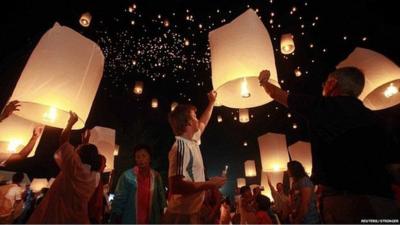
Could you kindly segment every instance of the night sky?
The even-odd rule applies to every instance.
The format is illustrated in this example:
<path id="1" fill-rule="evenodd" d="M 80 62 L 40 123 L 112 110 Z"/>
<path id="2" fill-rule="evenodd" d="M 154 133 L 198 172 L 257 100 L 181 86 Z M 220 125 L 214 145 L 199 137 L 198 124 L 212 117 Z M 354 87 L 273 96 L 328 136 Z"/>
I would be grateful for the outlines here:
<path id="1" fill-rule="evenodd" d="M 154 148 L 153 166 L 167 179 L 168 152 L 174 140 L 167 118 L 171 102 L 193 103 L 201 114 L 207 103 L 206 93 L 212 90 L 210 56 L 208 45 L 208 32 L 229 22 L 250 7 L 257 11 L 269 32 L 275 49 L 279 49 L 280 34 L 293 33 L 296 47 L 295 54 L 286 56 L 275 50 L 275 57 L 279 80 L 282 88 L 291 92 L 302 92 L 314 95 L 321 94 L 321 85 L 329 72 L 357 46 L 377 51 L 400 66 L 398 11 L 394 1 L 369 0 L 363 1 L 328 0 L 324 1 L 270 0 L 237 1 L 227 0 L 210 0 L 194 1 L 186 0 L 108 1 L 62 0 L 45 2 L 32 0 L 3 3 L 0 15 L 0 88 L 0 101 L 2 106 L 6 104 L 30 54 L 42 35 L 57 21 L 62 25 L 70 27 L 99 44 L 106 58 L 104 74 L 85 127 L 103 126 L 113 128 L 117 131 L 116 143 L 120 145 L 120 153 L 115 162 L 117 175 L 133 165 L 132 149 L 135 144 L 146 143 Z M 275 102 L 250 109 L 251 121 L 244 124 L 238 122 L 238 110 L 225 107 L 217 107 L 203 136 L 201 148 L 208 177 L 219 175 L 226 164 L 230 166 L 228 182 L 223 192 L 228 195 L 236 183 L 236 177 L 244 177 L 244 160 L 256 160 L 258 174 L 261 170 L 257 137 L 268 132 L 286 133 L 288 145 L 300 140 L 309 140 L 305 120 Z M 51 157 L 57 146 L 60 129 L 47 128 L 35 156 L 5 169 L 25 171 L 32 177 L 51 177 L 59 173 Z M 400 106 L 376 112 L 387 121 L 387 129 L 395 133 L 396 140 L 400 140 Z M 79 23 L 80 14 L 88 11 L 93 15 L 89 28 L 82 27 Z M 144 91 L 142 95 L 135 95 L 132 90 L 136 81 L 144 81 Z M 159 109 L 150 108 L 151 98 L 158 98 Z M 73 133 L 73 143 L 78 144 L 80 130 Z M 260 177 L 248 179 L 248 184 L 259 182 Z M 296 77 L 293 71 L 298 67 L 303 74 Z M 223 122 L 217 123 L 217 115 L 222 115 Z"/>

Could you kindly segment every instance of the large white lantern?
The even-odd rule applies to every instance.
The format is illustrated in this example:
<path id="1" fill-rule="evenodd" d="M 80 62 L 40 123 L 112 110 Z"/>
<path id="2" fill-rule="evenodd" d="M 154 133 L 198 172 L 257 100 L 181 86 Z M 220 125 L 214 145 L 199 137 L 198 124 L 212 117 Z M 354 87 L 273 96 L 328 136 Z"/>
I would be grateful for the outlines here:
<path id="1" fill-rule="evenodd" d="M 286 171 L 287 167 L 287 162 L 289 162 L 289 158 L 287 148 L 286 140 L 286 136 L 283 134 L 272 133 L 268 133 L 258 137 L 258 141 L 260 150 L 260 156 L 262 164 L 262 168 L 264 172 L 269 172 L 274 171 L 272 172 Z"/>
<path id="2" fill-rule="evenodd" d="M 55 23 L 53 27 L 43 35 L 30 57 L 22 73 L 11 97 L 11 100 L 19 100 L 21 103 L 20 111 L 14 112 L 17 115 L 33 121 L 50 126 L 61 128 L 65 127 L 69 118 L 69 110 L 76 112 L 79 118 L 78 122 L 74 125 L 73 129 L 79 129 L 83 128 L 89 113 L 103 73 L 104 57 L 100 48 L 96 43 L 84 37 L 70 28 Z"/>
<path id="3" fill-rule="evenodd" d="M 359 97 L 359 99 L 363 101 L 364 105 L 372 110 L 378 110 L 391 107 L 400 103 L 400 95 L 398 91 L 400 87 L 400 68 L 393 62 L 381 54 L 368 49 L 357 47 L 346 59 L 337 65 L 337 68 L 352 66 L 356 67 L 362 70 L 365 76 L 365 85 L 363 90 Z"/>
<path id="4" fill-rule="evenodd" d="M 15 115 L 10 115 L 7 119 L 3 120 L 0 124 L 0 152 L 15 153 L 21 151 L 24 146 L 29 142 L 33 134 L 34 128 L 41 125 L 38 124 Z M 40 141 L 41 135 L 36 141 L 35 145 L 28 157 L 34 156 L 37 146 Z"/>
<path id="5" fill-rule="evenodd" d="M 245 176 L 248 177 L 254 177 L 258 174 L 256 172 L 255 161 L 253 160 L 247 160 L 247 162 L 246 160 L 244 164 L 245 170 Z"/>
<path id="6" fill-rule="evenodd" d="M 245 178 L 237 178 L 237 187 L 240 188 L 246 185 L 246 181 Z"/>
<path id="7" fill-rule="evenodd" d="M 35 193 L 39 192 L 43 189 L 41 188 L 46 188 L 50 187 L 48 185 L 48 180 L 45 178 L 34 178 L 31 183 L 30 186 L 31 190 Z"/>
<path id="8" fill-rule="evenodd" d="M 311 175 L 312 169 L 312 162 L 311 145 L 310 143 L 301 141 L 298 141 L 288 147 L 291 158 L 293 160 L 299 161 L 303 166 L 308 174 L 309 175 Z"/>
<path id="9" fill-rule="evenodd" d="M 261 179 L 261 184 L 264 188 L 264 191 L 263 189 L 262 194 L 267 196 L 272 200 L 273 200 L 270 187 L 269 188 L 268 179 L 269 176 L 270 180 L 270 181 L 274 188 L 276 189 L 276 184 L 279 183 L 283 183 L 284 173 L 284 171 L 281 171 L 277 172 L 262 172 Z"/>
<path id="10" fill-rule="evenodd" d="M 247 109 L 239 109 L 239 122 L 244 123 L 245 123 L 249 122 L 250 118 L 249 117 L 249 110 Z"/>
<path id="11" fill-rule="evenodd" d="M 293 35 L 289 33 L 285 34 L 284 33 L 281 37 L 281 39 L 280 43 L 281 53 L 286 55 L 289 54 L 293 53 L 295 49 L 295 43 L 294 45 Z"/>
<path id="12" fill-rule="evenodd" d="M 260 19 L 254 10 L 250 9 L 231 22 L 210 32 L 209 38 L 211 53 L 212 81 L 214 89 L 218 92 L 218 104 L 233 108 L 249 108 L 259 106 L 272 101 L 259 84 L 258 76 L 261 71 L 267 69 L 271 72 L 271 76 L 270 81 L 279 87 L 273 49 L 269 33 Z"/>
<path id="13" fill-rule="evenodd" d="M 98 148 L 99 154 L 102 154 L 106 159 L 106 167 L 104 171 L 105 172 L 109 172 L 113 170 L 114 168 L 114 161 L 115 143 L 115 139 L 116 133 L 114 129 L 103 127 L 97 126 L 90 130 L 91 133 L 89 141 L 89 143 L 94 144 Z"/>

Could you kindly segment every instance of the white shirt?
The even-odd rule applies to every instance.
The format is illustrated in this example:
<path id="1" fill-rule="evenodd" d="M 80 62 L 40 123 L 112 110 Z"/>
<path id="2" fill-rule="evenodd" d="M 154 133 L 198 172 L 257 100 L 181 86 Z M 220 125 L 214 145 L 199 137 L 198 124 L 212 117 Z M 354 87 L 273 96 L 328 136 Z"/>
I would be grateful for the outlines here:
<path id="1" fill-rule="evenodd" d="M 11 202 L 12 206 L 14 206 L 16 200 L 17 201 L 22 199 L 22 197 L 23 189 L 17 185 L 15 183 L 15 186 L 11 187 L 5 196 L 5 198 L 9 199 Z"/>
<path id="2" fill-rule="evenodd" d="M 194 182 L 204 182 L 205 178 L 203 160 L 199 146 L 200 144 L 200 130 L 193 135 L 193 140 L 189 140 L 180 136 L 176 136 L 176 140 L 169 153 L 169 170 L 168 175 L 171 177 L 179 175 L 183 176 L 183 180 Z M 177 194 L 171 195 L 168 204 L 168 211 L 180 214 L 191 214 L 199 212 L 204 200 L 205 193 L 202 191 L 192 194 L 183 195 Z"/>

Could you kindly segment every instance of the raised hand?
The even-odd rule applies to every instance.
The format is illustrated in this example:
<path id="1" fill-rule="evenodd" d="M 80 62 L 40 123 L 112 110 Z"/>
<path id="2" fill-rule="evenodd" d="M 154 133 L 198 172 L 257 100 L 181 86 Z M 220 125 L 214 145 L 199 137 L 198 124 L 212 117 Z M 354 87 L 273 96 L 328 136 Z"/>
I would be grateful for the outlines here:
<path id="1" fill-rule="evenodd" d="M 268 70 L 264 70 L 260 72 L 259 77 L 259 81 L 261 86 L 265 84 L 267 81 L 268 83 L 268 81 L 270 77 L 270 71 Z"/>
<path id="2" fill-rule="evenodd" d="M 89 142 L 90 136 L 91 134 L 89 129 L 87 129 L 84 131 L 85 132 L 81 134 L 81 140 L 82 144 L 88 144 Z"/>
<path id="3" fill-rule="evenodd" d="M 215 103 L 217 96 L 217 92 L 213 90 L 209 92 L 208 95 L 208 99 L 210 103 Z"/>
<path id="4" fill-rule="evenodd" d="M 1 113 L 0 118 L 0 120 L 6 119 L 8 117 L 15 111 L 19 111 L 20 103 L 19 101 L 15 100 L 10 102 L 9 102 L 4 109 L 5 110 Z"/>
<path id="5" fill-rule="evenodd" d="M 69 117 L 68 123 L 69 125 L 73 125 L 78 121 L 78 117 L 77 114 L 71 111 L 69 112 L 70 116 L 70 119 Z"/>
<path id="6" fill-rule="evenodd" d="M 42 133 L 44 129 L 44 126 L 42 125 L 40 125 L 34 128 L 32 137 L 36 138 L 40 136 Z"/>

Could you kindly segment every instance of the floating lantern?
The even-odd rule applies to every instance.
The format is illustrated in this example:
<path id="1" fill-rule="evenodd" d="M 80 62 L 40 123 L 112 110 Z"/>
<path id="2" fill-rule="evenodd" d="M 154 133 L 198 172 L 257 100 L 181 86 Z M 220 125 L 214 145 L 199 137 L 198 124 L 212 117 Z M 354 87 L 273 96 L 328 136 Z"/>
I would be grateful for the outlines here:
<path id="1" fill-rule="evenodd" d="M 80 24 L 84 27 L 89 27 L 91 22 L 92 17 L 90 13 L 88 12 L 86 12 L 82 14 L 79 20 Z"/>
<path id="2" fill-rule="evenodd" d="M 114 163 L 115 141 L 115 137 L 116 133 L 114 129 L 103 127 L 97 126 L 90 130 L 91 134 L 90 136 L 89 143 L 96 145 L 97 148 L 99 152 L 99 154 L 102 154 L 106 159 L 106 167 L 104 171 L 105 172 L 109 172 L 113 170 L 114 168 Z"/>
<path id="3" fill-rule="evenodd" d="M 281 53 L 287 55 L 293 53 L 295 49 L 295 43 L 294 45 L 293 35 L 289 33 L 285 34 L 284 33 L 281 37 L 280 45 L 281 47 Z"/>
<path id="4" fill-rule="evenodd" d="M 142 81 L 136 81 L 135 84 L 133 92 L 138 95 L 139 95 L 143 93 L 143 87 L 144 85 Z"/>
<path id="5" fill-rule="evenodd" d="M 240 188 L 244 186 L 246 186 L 246 182 L 245 178 L 237 178 L 237 187 Z"/>
<path id="6" fill-rule="evenodd" d="M 119 148 L 120 146 L 119 145 L 115 145 L 114 153 L 113 154 L 114 156 L 118 156 L 119 152 Z"/>
<path id="7" fill-rule="evenodd" d="M 239 120 L 241 123 L 245 123 L 249 122 L 250 118 L 249 120 L 249 113 L 248 109 L 239 109 Z"/>
<path id="8" fill-rule="evenodd" d="M 171 111 L 173 111 L 175 109 L 178 104 L 177 102 L 172 102 L 171 105 Z"/>
<path id="9" fill-rule="evenodd" d="M 222 118 L 219 114 L 217 117 L 217 121 L 220 123 L 224 120 Z"/>
<path id="10" fill-rule="evenodd" d="M 272 133 L 268 133 L 258 137 L 258 141 L 260 150 L 260 155 L 262 166 L 263 171 L 268 172 L 275 172 L 286 171 L 287 167 L 287 162 L 289 162 L 289 158 L 287 149 L 286 140 L 286 136 L 282 134 Z"/>
<path id="11" fill-rule="evenodd" d="M 154 108 L 158 108 L 158 99 L 154 98 L 153 98 L 151 102 L 151 107 Z"/>
<path id="12" fill-rule="evenodd" d="M 253 160 L 247 160 L 247 162 L 246 160 L 244 164 L 245 170 L 245 176 L 248 177 L 254 177 L 258 174 L 256 172 L 255 161 Z"/>

